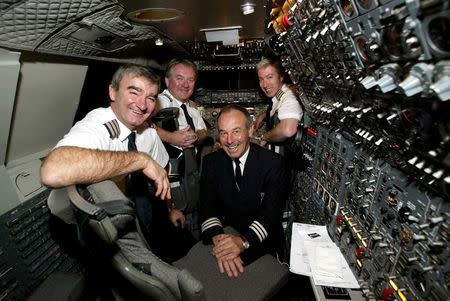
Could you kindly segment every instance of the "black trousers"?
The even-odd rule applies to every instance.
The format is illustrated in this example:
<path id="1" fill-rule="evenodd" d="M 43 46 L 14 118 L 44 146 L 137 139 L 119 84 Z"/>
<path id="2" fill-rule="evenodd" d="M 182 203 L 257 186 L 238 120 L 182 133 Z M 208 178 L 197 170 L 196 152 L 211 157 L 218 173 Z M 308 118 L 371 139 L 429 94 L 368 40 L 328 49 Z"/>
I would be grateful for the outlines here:
<path id="1" fill-rule="evenodd" d="M 135 195 L 135 199 L 136 209 L 139 222 L 144 236 L 150 246 L 152 252 L 163 260 L 170 263 L 179 259 L 186 255 L 192 246 L 196 243 L 196 239 L 192 235 L 187 229 L 182 229 L 180 224 L 177 228 L 172 224 L 168 217 L 168 211 L 164 201 L 149 193 Z"/>

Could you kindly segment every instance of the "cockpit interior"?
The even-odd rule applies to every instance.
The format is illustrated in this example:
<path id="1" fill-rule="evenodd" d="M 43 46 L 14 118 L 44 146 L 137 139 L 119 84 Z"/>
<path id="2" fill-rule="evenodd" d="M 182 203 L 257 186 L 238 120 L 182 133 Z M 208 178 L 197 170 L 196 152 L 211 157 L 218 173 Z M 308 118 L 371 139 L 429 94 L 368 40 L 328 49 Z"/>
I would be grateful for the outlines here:
<path id="1" fill-rule="evenodd" d="M 450 2 L 446 0 L 198 0 L 2 0 L 0 4 L 0 158 L 0 300 L 299 300 L 361 300 L 442 301 L 450 299 L 450 120 L 450 38 Z M 283 140 L 266 142 L 265 134 L 278 125 L 268 121 L 252 131 L 249 140 L 277 153 L 290 143 L 289 184 L 283 192 L 285 205 L 279 217 L 283 233 L 282 256 L 262 256 L 237 277 L 229 279 L 217 269 L 217 276 L 201 278 L 209 273 L 210 266 L 194 252 L 200 252 L 202 225 L 198 225 L 198 212 L 172 194 L 174 205 L 190 217 L 196 244 L 184 258 L 168 262 L 154 253 L 136 214 L 135 203 L 126 193 L 127 178 L 79 183 L 56 189 L 43 184 L 40 168 L 60 140 L 91 111 L 111 106 L 111 79 L 120 66 L 128 64 L 144 66 L 160 77 L 158 93 L 171 89 L 166 69 L 174 58 L 190 60 L 196 67 L 195 85 L 189 100 L 205 127 L 205 147 L 194 152 L 201 170 L 203 155 L 216 152 L 225 146 L 218 120 L 222 109 L 232 104 L 244 107 L 255 125 L 260 115 L 272 113 L 272 102 L 282 99 L 263 86 L 259 63 L 265 59 L 278 61 L 282 71 L 282 80 L 295 96 L 301 115 L 295 122 L 296 133 Z M 175 120 L 179 111 L 161 109 L 160 114 L 153 114 L 145 123 L 157 133 L 169 116 Z M 334 249 L 306 242 L 300 228 L 315 229 L 308 239 L 327 236 Z M 167 170 L 169 180 L 177 177 L 176 171 Z M 189 194 L 190 185 L 186 184 L 183 193 Z M 249 247 L 243 237 L 243 252 Z M 70 211 L 70 222 L 63 218 Z M 178 186 L 171 182 L 171 192 Z"/>

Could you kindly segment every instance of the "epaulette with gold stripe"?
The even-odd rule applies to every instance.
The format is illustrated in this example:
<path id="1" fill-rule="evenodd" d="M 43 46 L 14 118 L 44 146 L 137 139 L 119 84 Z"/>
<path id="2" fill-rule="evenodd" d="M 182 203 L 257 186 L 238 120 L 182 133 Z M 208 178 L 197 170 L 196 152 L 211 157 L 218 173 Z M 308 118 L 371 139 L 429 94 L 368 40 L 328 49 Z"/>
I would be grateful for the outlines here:
<path id="1" fill-rule="evenodd" d="M 275 96 L 276 97 L 278 101 L 280 101 L 282 96 L 283 96 L 285 92 L 280 88 L 276 93 Z"/>
<path id="2" fill-rule="evenodd" d="M 120 128 L 117 120 L 115 119 L 111 120 L 111 121 L 104 123 L 104 125 L 108 131 L 111 139 L 114 139 L 119 137 L 120 133 Z"/>

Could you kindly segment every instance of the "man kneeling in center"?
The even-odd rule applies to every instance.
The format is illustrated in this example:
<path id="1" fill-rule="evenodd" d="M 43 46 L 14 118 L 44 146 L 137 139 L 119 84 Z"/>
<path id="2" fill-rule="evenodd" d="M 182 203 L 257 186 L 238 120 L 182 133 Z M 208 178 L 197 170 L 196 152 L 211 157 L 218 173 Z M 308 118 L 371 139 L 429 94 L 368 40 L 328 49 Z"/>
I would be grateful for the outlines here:
<path id="1" fill-rule="evenodd" d="M 221 273 L 226 272 L 229 277 L 235 277 L 244 272 L 244 267 L 263 255 L 280 253 L 284 244 L 281 220 L 286 198 L 286 182 L 285 167 L 281 156 L 249 141 L 253 131 L 253 121 L 246 109 L 237 105 L 229 105 L 222 109 L 218 118 L 219 135 L 222 146 L 220 150 L 205 156 L 202 169 L 201 180 L 201 187 L 200 218 L 203 243 L 208 244 L 214 243 L 213 254 L 217 258 L 218 267 Z M 223 230 L 224 226 L 230 226 L 238 231 L 240 235 L 225 234 Z"/>

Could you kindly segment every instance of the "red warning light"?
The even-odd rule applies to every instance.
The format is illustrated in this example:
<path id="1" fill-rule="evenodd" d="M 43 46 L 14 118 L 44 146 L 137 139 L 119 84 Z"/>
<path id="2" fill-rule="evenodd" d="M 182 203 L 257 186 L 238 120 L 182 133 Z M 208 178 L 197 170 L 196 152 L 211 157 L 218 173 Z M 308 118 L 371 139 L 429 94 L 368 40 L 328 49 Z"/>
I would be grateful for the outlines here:
<path id="1" fill-rule="evenodd" d="M 360 258 L 362 255 L 364 251 L 364 248 L 361 247 L 356 250 L 356 254 L 357 258 Z"/>
<path id="2" fill-rule="evenodd" d="M 315 136 L 317 136 L 317 133 L 311 129 L 309 128 L 307 129 L 308 131 L 309 132 Z"/>
<path id="3" fill-rule="evenodd" d="M 389 296 L 393 294 L 393 290 L 389 289 L 385 289 L 383 292 L 383 301 L 387 301 L 390 300 Z"/>

